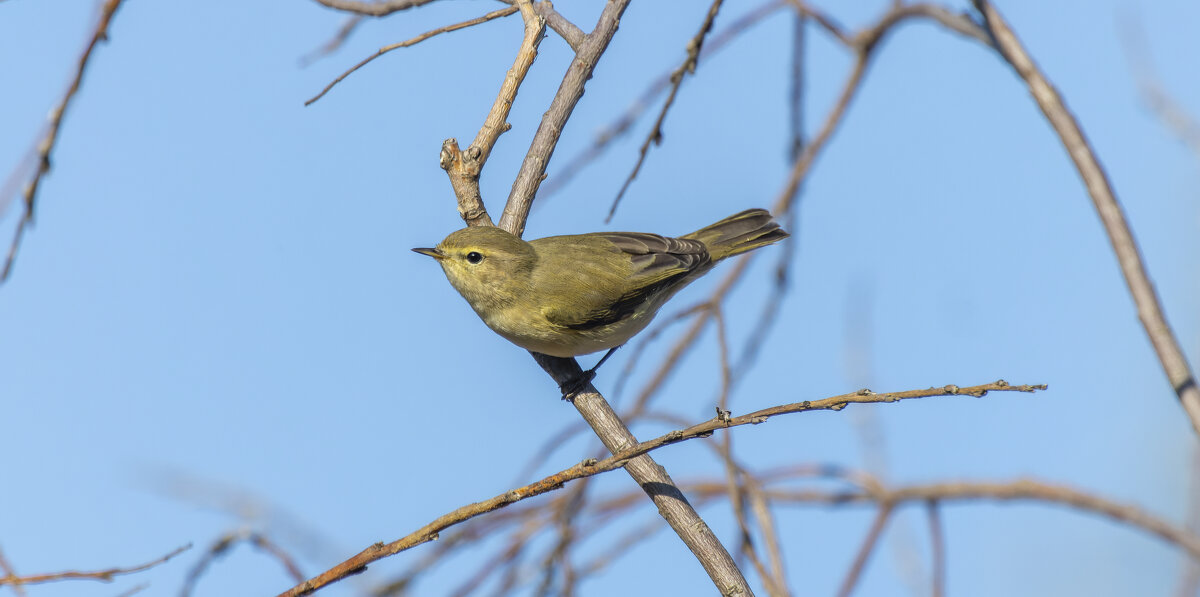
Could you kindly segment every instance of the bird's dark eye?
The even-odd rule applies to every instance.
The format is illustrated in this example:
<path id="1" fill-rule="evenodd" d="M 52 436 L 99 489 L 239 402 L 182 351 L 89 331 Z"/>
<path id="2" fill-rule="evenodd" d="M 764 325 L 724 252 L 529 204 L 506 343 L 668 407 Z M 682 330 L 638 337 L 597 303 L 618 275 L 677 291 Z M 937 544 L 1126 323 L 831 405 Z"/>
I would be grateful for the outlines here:
<path id="1" fill-rule="evenodd" d="M 476 264 L 480 263 L 483 259 L 483 255 L 479 252 L 471 251 L 466 256 L 467 261 L 472 264 Z"/>

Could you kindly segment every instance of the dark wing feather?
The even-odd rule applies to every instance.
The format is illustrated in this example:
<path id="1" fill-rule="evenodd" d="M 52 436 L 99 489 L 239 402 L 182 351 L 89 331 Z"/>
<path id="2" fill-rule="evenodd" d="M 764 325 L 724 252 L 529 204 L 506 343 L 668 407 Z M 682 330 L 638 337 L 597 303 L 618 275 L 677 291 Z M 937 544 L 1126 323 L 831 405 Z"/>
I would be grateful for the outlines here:
<path id="1" fill-rule="evenodd" d="M 564 312 L 546 314 L 551 321 L 568 328 L 583 331 L 616 323 L 637 312 L 641 304 L 664 292 L 673 293 L 691 280 L 691 274 L 708 266 L 712 261 L 706 246 L 698 240 L 672 238 L 646 233 L 615 232 L 588 235 L 608 241 L 612 248 L 628 256 L 631 264 L 624 292 L 606 304 L 596 306 L 585 313 L 573 312 L 574 317 L 562 317 Z"/>

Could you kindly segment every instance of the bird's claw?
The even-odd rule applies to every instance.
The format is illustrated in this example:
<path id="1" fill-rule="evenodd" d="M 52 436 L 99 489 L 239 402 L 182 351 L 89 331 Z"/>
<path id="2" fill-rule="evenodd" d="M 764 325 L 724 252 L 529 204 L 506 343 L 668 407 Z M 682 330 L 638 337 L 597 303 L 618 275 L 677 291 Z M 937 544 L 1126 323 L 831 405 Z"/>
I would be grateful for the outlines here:
<path id="1" fill-rule="evenodd" d="M 579 375 L 567 381 L 560 385 L 563 400 L 571 401 L 593 381 L 596 376 L 595 369 L 589 369 L 581 372 Z"/>

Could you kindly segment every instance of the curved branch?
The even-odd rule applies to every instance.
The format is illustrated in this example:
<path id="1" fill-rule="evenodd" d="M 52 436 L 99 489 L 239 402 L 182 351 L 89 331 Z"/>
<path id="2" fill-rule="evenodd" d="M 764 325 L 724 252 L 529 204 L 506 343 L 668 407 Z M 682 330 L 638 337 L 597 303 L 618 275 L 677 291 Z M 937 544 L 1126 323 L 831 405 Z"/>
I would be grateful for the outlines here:
<path id="1" fill-rule="evenodd" d="M 999 53 L 1026 83 L 1032 96 L 1061 140 L 1085 185 L 1107 233 L 1127 285 L 1137 308 L 1139 319 L 1156 353 L 1169 382 L 1183 406 L 1195 432 L 1200 434 L 1200 390 L 1180 345 L 1167 320 L 1157 293 L 1150 280 L 1138 246 L 1107 176 L 1073 114 L 1068 109 L 1059 93 L 1038 68 L 997 10 L 987 0 L 974 0 Z"/>

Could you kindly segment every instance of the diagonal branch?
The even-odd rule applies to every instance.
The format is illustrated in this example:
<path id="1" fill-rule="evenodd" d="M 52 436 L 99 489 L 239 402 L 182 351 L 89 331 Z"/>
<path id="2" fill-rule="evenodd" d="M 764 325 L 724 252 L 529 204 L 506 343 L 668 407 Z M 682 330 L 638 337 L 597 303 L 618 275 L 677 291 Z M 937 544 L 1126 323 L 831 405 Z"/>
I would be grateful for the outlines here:
<path id="1" fill-rule="evenodd" d="M 571 157 L 567 161 L 541 189 L 541 201 L 567 185 L 582 169 L 602 155 L 613 141 L 625 135 L 659 95 L 666 91 L 671 82 L 671 71 L 667 70 L 652 81 L 620 116 L 596 133 L 591 145 L 586 149 Z M 757 8 L 739 17 L 707 40 L 700 54 L 702 60 L 716 53 L 743 34 L 748 29 L 784 7 L 787 0 L 769 0 Z"/>
<path id="2" fill-rule="evenodd" d="M 78 91 L 93 52 L 99 43 L 108 39 L 108 29 L 112 19 L 123 0 L 106 0 L 101 8 L 100 16 L 91 38 L 78 63 L 74 78 L 63 98 L 51 113 L 48 130 L 45 136 L 37 145 L 37 170 L 23 192 L 25 211 L 23 216 L 18 224 L 0 275 L 0 283 L 6 281 L 10 273 L 25 231 L 33 223 L 36 196 L 42 180 L 51 168 L 50 156 L 56 144 L 64 115 Z M 0 206 L 8 202 L 0 196 Z"/>
<path id="3" fill-rule="evenodd" d="M 942 387 L 881 394 L 865 390 L 818 400 L 779 405 L 736 417 L 722 416 L 643 442 L 633 444 L 602 460 L 590 459 L 530 484 L 503 493 L 486 500 L 461 507 L 438 518 L 413 533 L 389 543 L 377 543 L 321 574 L 282 593 L 278 597 L 296 597 L 310 594 L 323 587 L 352 575 L 363 572 L 368 564 L 436 539 L 442 531 L 478 516 L 529 498 L 562 488 L 568 482 L 631 466 L 650 451 L 691 439 L 710 437 L 716 430 L 747 425 L 758 425 L 777 415 L 822 410 L 840 411 L 850 404 L 893 403 L 902 400 L 930 397 L 963 395 L 981 397 L 992 391 L 1032 392 L 1046 389 L 1045 385 L 1011 385 L 1002 380 L 991 383 L 961 388 L 953 384 Z M 583 392 L 577 399 L 585 397 L 589 392 Z"/>
<path id="4" fill-rule="evenodd" d="M 662 128 L 667 114 L 674 102 L 685 75 L 694 74 L 698 63 L 704 40 L 710 31 L 724 0 L 713 0 L 698 33 L 686 44 L 687 56 L 683 62 L 669 77 L 672 85 L 667 97 L 650 132 L 640 147 L 637 161 L 614 199 L 605 222 L 610 223 L 621 200 L 643 165 L 651 144 L 657 145 L 661 143 L 663 135 Z"/>
<path id="5" fill-rule="evenodd" d="M 1077 121 L 1057 91 L 1038 68 L 997 10 L 987 0 L 975 0 L 975 5 L 999 53 L 1028 85 L 1030 93 L 1058 135 L 1080 174 L 1108 235 L 1127 285 L 1137 308 L 1139 318 L 1172 388 L 1178 396 L 1195 431 L 1200 434 L 1200 390 L 1180 345 L 1168 323 L 1159 298 L 1150 280 L 1134 236 L 1108 178 Z"/>
<path id="6" fill-rule="evenodd" d="M 517 12 L 517 8 L 510 7 L 490 12 L 480 17 L 434 29 L 426 32 L 407 40 L 380 48 L 376 53 L 369 56 L 353 66 L 332 81 L 317 94 L 305 102 L 305 106 L 310 105 L 323 97 L 334 87 L 354 72 L 380 56 L 397 49 L 411 46 L 440 34 L 454 31 L 483 23 L 494 19 L 508 16 Z"/>
<path id="7" fill-rule="evenodd" d="M 881 535 L 893 511 L 893 504 L 883 501 L 856 556 L 838 592 L 838 597 L 848 597 L 852 594 Z"/>
<path id="8" fill-rule="evenodd" d="M 299 63 L 301 67 L 306 67 L 312 64 L 318 60 L 335 52 L 348 40 L 351 35 L 363 21 L 362 15 L 352 15 L 345 20 L 338 30 L 327 42 L 316 48 L 300 58 Z"/>
<path id="9" fill-rule="evenodd" d="M 567 121 L 584 92 L 585 85 L 616 31 L 620 18 L 630 0 L 608 0 L 593 31 L 587 35 L 581 44 L 534 136 L 514 183 L 499 222 L 500 227 L 519 236 L 523 233 L 533 200 L 544 177 L 547 166 Z"/>

